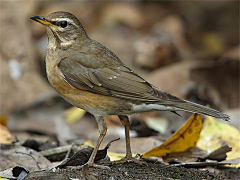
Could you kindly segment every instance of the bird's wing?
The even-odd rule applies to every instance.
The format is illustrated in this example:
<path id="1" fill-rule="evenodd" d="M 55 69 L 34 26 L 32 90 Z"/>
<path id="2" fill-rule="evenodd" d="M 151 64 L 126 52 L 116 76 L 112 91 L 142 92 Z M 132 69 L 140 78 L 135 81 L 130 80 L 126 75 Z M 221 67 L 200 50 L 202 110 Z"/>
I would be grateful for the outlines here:
<path id="1" fill-rule="evenodd" d="M 93 93 L 122 98 L 130 100 L 142 101 L 146 102 L 161 101 L 165 102 L 166 101 L 185 102 L 153 86 L 135 73 L 130 69 L 123 64 L 112 52 L 105 47 L 101 46 L 104 51 L 97 51 L 93 49 L 88 50 L 83 53 L 78 53 L 71 56 L 65 58 L 61 60 L 58 66 L 60 69 L 66 81 L 71 85 L 76 88 L 89 91 Z"/>

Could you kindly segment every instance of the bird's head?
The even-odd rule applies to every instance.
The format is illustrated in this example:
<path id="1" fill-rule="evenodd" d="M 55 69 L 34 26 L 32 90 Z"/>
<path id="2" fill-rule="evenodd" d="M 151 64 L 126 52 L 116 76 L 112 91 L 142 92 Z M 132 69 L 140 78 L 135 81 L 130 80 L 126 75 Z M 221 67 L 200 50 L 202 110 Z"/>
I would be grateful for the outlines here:
<path id="1" fill-rule="evenodd" d="M 45 17 L 41 16 L 31 16 L 30 19 L 34 20 L 46 26 L 49 40 L 49 45 L 51 46 L 55 45 L 57 47 L 61 49 L 66 49 L 72 46 L 76 41 L 76 40 L 83 41 L 87 39 L 88 39 L 88 37 L 80 22 L 75 16 L 70 13 L 61 11 L 57 12 L 52 13 Z"/>

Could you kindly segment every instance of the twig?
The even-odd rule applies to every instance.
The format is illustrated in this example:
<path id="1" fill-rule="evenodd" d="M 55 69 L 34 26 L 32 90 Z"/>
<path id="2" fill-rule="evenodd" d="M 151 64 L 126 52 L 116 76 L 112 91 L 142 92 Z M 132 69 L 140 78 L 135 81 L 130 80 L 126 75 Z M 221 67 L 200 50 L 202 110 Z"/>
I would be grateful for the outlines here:
<path id="1" fill-rule="evenodd" d="M 31 153 L 31 149 L 29 154 L 24 152 L 16 151 L 14 152 L 27 155 L 31 157 L 34 161 L 35 162 L 38 169 L 41 170 L 40 166 L 39 166 L 37 161 L 35 159 L 30 153 Z"/>

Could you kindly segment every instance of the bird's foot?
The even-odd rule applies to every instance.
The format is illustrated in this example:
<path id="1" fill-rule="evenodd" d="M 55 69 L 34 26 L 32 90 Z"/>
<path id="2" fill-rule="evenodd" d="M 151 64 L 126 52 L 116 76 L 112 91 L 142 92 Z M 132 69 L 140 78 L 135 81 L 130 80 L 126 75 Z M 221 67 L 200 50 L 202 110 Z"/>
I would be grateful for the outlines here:
<path id="1" fill-rule="evenodd" d="M 132 155 L 126 155 L 125 157 L 119 160 L 113 162 L 113 164 L 119 164 L 127 162 L 133 162 L 140 165 L 147 165 L 147 163 L 138 159 L 137 157 L 132 157 Z"/>
<path id="2" fill-rule="evenodd" d="M 91 165 L 88 163 L 86 163 L 86 164 L 82 166 L 82 174 L 83 180 L 97 180 L 97 176 L 98 176 L 96 173 L 90 172 L 90 168 L 88 167 L 93 167 L 97 168 L 102 169 L 110 170 L 110 167 L 102 165 L 95 164 L 91 164 Z"/>

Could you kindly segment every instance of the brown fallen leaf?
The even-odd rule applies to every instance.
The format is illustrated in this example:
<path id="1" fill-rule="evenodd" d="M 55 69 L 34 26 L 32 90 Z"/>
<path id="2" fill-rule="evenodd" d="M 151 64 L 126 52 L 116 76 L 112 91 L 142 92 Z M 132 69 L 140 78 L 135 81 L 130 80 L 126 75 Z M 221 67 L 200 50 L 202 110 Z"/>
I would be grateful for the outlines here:
<path id="1" fill-rule="evenodd" d="M 63 168 L 67 166 L 77 166 L 85 164 L 89 159 L 91 155 L 94 148 L 89 146 L 85 146 L 87 147 L 80 150 L 76 153 L 70 158 L 64 161 L 57 167 L 62 168 Z M 114 140 L 113 140 L 108 143 L 104 149 L 98 150 L 96 156 L 94 160 L 95 162 L 105 158 L 107 154 L 107 151 L 110 146 L 112 142 L 119 140 L 119 138 Z"/>
<path id="2" fill-rule="evenodd" d="M 222 161 L 226 159 L 227 155 L 226 153 L 231 151 L 233 149 L 231 148 L 227 145 L 226 145 L 224 146 L 223 146 L 219 148 L 207 155 L 204 159 L 208 159 L 213 160 Z"/>
<path id="3" fill-rule="evenodd" d="M 161 157 L 171 153 L 180 152 L 182 152 L 195 145 L 199 138 L 201 129 L 202 127 L 202 123 L 201 116 L 197 114 L 194 114 L 188 119 L 184 125 L 167 140 L 164 143 L 157 147 L 148 151 L 143 154 L 143 158 L 145 157 L 149 157 L 153 156 L 157 157 Z"/>
<path id="4" fill-rule="evenodd" d="M 162 157 L 165 162 L 172 163 L 180 164 L 189 162 L 189 163 L 193 162 L 210 160 L 221 161 L 225 160 L 227 156 L 226 153 L 230 151 L 231 151 L 231 149 L 230 147 L 226 145 L 227 146 L 223 146 L 212 152 L 210 154 L 205 151 L 202 150 L 195 146 L 190 148 L 183 152 L 173 153 L 170 154 L 163 157 Z"/>
<path id="5" fill-rule="evenodd" d="M 194 146 L 195 147 L 190 147 L 190 148 L 183 152 L 172 153 L 167 155 L 161 158 L 164 160 L 162 161 L 173 164 L 179 164 L 189 162 L 195 162 L 199 160 L 200 159 L 204 159 L 208 154 L 208 153 Z"/>

